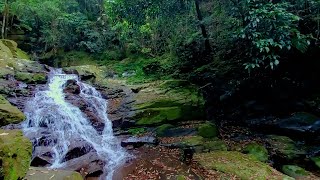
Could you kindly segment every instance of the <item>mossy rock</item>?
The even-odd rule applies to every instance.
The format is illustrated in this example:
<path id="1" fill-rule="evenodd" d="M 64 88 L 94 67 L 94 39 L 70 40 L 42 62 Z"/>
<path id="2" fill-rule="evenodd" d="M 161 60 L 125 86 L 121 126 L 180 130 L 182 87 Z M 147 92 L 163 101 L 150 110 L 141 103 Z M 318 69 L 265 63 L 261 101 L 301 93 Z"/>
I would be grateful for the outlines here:
<path id="1" fill-rule="evenodd" d="M 1 95 L 0 96 L 0 127 L 3 126 L 10 124 L 14 124 L 22 122 L 25 119 L 25 115 L 16 107 L 12 105 Z"/>
<path id="2" fill-rule="evenodd" d="M 298 166 L 294 165 L 285 165 L 283 166 L 282 167 L 282 172 L 294 178 L 300 178 L 304 176 L 308 176 L 310 173 L 304 169 Z"/>
<path id="3" fill-rule="evenodd" d="M 47 82 L 46 78 L 46 74 L 44 73 L 31 73 L 21 72 L 17 72 L 15 75 L 15 79 L 16 79 L 23 82 L 30 84 L 45 84 Z"/>
<path id="4" fill-rule="evenodd" d="M 212 140 L 204 142 L 203 147 L 204 145 L 204 150 L 206 150 L 210 152 L 213 151 L 227 151 L 228 149 L 228 147 L 225 142 L 217 138 L 213 139 L 215 140 Z"/>
<path id="5" fill-rule="evenodd" d="M 129 133 L 136 136 L 139 135 L 143 134 L 147 131 L 146 130 L 145 128 L 130 128 L 128 131 Z"/>
<path id="6" fill-rule="evenodd" d="M 320 167 L 320 157 L 312 157 L 311 159 L 315 164 L 319 169 Z"/>
<path id="7" fill-rule="evenodd" d="M 182 146 L 192 147 L 194 148 L 196 152 L 202 152 L 219 151 L 227 151 L 228 148 L 225 142 L 217 138 L 211 139 L 207 139 L 200 136 L 192 136 L 186 138 L 181 142 Z"/>
<path id="8" fill-rule="evenodd" d="M 174 120 L 182 119 L 183 116 L 182 111 L 180 107 L 167 107 L 165 108 L 152 108 L 143 110 L 139 112 L 135 117 L 141 119 L 136 123 L 139 125 L 155 125 L 171 121 L 176 121 Z"/>
<path id="9" fill-rule="evenodd" d="M 183 140 L 182 143 L 187 146 L 202 146 L 204 144 L 205 140 L 203 137 L 199 136 L 191 136 L 193 137 L 189 137 Z"/>
<path id="10" fill-rule="evenodd" d="M 217 136 L 218 134 L 218 129 L 216 125 L 211 123 L 207 123 L 200 125 L 198 128 L 198 134 L 203 137 L 206 138 L 212 138 Z"/>
<path id="11" fill-rule="evenodd" d="M 252 144 L 249 144 L 245 147 L 243 151 L 244 153 L 253 155 L 257 160 L 264 162 L 268 161 L 268 153 L 267 149 L 263 146 L 259 144 L 255 143 L 250 143 Z"/>
<path id="12" fill-rule="evenodd" d="M 81 175 L 80 173 L 74 171 L 60 170 L 54 170 L 46 168 L 38 167 L 30 167 L 25 178 L 23 179 L 28 180 L 51 180 L 82 180 L 84 179 Z"/>
<path id="13" fill-rule="evenodd" d="M 276 180 L 281 179 L 294 179 L 289 177 L 274 169 L 268 165 L 259 161 L 254 157 L 250 155 L 243 154 L 239 152 L 233 151 L 214 151 L 216 152 L 204 153 L 196 153 L 193 158 L 202 166 L 206 169 L 211 170 L 215 170 L 229 174 L 232 174 L 242 179 L 250 179 L 261 180 L 272 179 Z"/>
<path id="14" fill-rule="evenodd" d="M 27 172 L 29 168 L 31 160 L 32 152 L 32 144 L 29 139 L 25 138 L 20 130 L 0 130 L 0 158 L 1 166 L 0 173 L 1 171 L 0 180 L 2 175 L 4 180 L 12 180 L 23 179 Z"/>
<path id="15" fill-rule="evenodd" d="M 270 145 L 272 149 L 274 149 L 278 155 L 282 156 L 285 158 L 290 160 L 298 157 L 305 154 L 306 153 L 304 150 L 298 149 L 294 141 L 288 137 L 285 136 L 269 135 L 267 141 Z"/>
<path id="16" fill-rule="evenodd" d="M 139 92 L 134 95 L 134 99 L 135 101 L 133 105 L 137 113 L 131 119 L 137 120 L 138 125 L 152 125 L 156 126 L 162 124 L 180 121 L 192 120 L 205 118 L 204 106 L 204 102 L 203 98 L 196 87 L 191 85 L 187 81 L 164 81 L 156 82 L 144 85 Z M 173 85 L 169 85 L 168 86 L 169 82 L 174 82 Z M 182 82 L 183 86 L 177 86 Z"/>
<path id="17" fill-rule="evenodd" d="M 155 131 L 157 136 L 161 137 L 164 136 L 165 136 L 167 130 L 170 130 L 168 129 L 174 128 L 174 126 L 170 124 L 164 124 L 162 125 L 157 127 Z"/>

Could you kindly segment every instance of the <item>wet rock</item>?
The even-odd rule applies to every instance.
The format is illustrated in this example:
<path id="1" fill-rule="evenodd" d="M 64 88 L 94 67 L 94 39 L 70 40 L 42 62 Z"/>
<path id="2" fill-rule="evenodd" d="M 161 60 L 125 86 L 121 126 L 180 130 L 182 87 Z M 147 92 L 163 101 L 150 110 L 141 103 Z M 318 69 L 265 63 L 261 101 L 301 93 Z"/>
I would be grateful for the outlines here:
<path id="1" fill-rule="evenodd" d="M 85 100 L 84 98 L 79 95 L 73 94 L 67 94 L 66 99 L 68 102 L 77 107 L 84 113 L 96 130 L 100 132 L 103 131 L 105 125 L 104 123 L 104 119 L 100 118 L 96 112 L 95 111 L 94 107 L 92 107 L 90 103 Z"/>
<path id="2" fill-rule="evenodd" d="M 78 86 L 77 81 L 73 80 L 68 80 L 65 85 L 64 92 L 64 93 L 79 94 L 80 94 L 81 90 L 79 84 Z"/>
<path id="3" fill-rule="evenodd" d="M 299 112 L 295 113 L 291 116 L 287 118 L 280 118 L 270 117 L 258 119 L 252 119 L 247 121 L 248 124 L 253 127 L 256 128 L 262 129 L 264 131 L 279 132 L 283 135 L 292 136 L 294 136 L 298 138 L 305 138 L 305 139 L 317 137 L 320 133 L 320 118 L 311 114 L 304 112 Z"/>
<path id="4" fill-rule="evenodd" d="M 101 161 L 99 156 L 98 156 L 96 152 L 91 152 L 77 158 L 72 159 L 66 162 L 65 163 L 65 168 L 67 169 L 79 171 L 82 170 L 86 172 L 88 174 L 93 174 L 99 172 L 103 172 L 104 166 L 105 165 L 103 161 Z"/>
<path id="5" fill-rule="evenodd" d="M 30 180 L 48 179 L 57 180 L 83 180 L 83 178 L 81 174 L 77 172 L 73 171 L 59 170 L 55 170 L 46 168 L 34 167 L 30 167 L 25 178 L 23 179 Z"/>
<path id="6" fill-rule="evenodd" d="M 196 128 L 172 128 L 168 129 L 164 131 L 163 132 L 161 136 L 164 137 L 176 137 L 189 136 L 193 136 L 197 135 L 197 131 Z M 159 133 L 158 131 L 157 134 Z"/>
<path id="7" fill-rule="evenodd" d="M 131 146 L 131 145 L 135 147 L 135 148 L 140 147 L 146 144 L 151 145 L 156 145 L 158 144 L 158 140 L 154 137 L 150 136 L 146 136 L 142 137 L 130 137 L 127 139 L 121 141 L 121 145 L 122 147 Z"/>
<path id="8" fill-rule="evenodd" d="M 23 179 L 30 165 L 32 149 L 32 144 L 27 138 L 23 137 L 23 133 L 19 130 L 0 130 L 0 179 L 10 180 L 17 179 Z"/>
<path id="9" fill-rule="evenodd" d="M 14 123 L 18 123 L 22 122 L 25 118 L 25 115 L 16 107 L 12 105 L 1 95 L 0 96 L 0 126 L 3 126 Z"/>
<path id="10" fill-rule="evenodd" d="M 101 73 L 99 68 L 95 66 L 89 65 L 85 65 L 81 66 L 74 66 L 63 68 L 64 71 L 68 74 L 75 74 L 79 75 L 80 79 L 83 81 L 91 82 L 92 83 L 96 81 L 97 76 L 100 76 Z"/>
<path id="11" fill-rule="evenodd" d="M 196 153 L 194 156 L 194 160 L 196 161 L 207 170 L 215 170 L 226 173 L 235 175 L 237 177 L 243 179 L 251 179 L 253 178 L 259 180 L 269 179 L 271 177 L 275 179 L 294 179 L 289 177 L 274 169 L 266 164 L 259 161 L 255 158 L 250 155 L 246 155 L 238 152 L 232 151 L 215 151 L 217 152 L 203 153 Z"/>

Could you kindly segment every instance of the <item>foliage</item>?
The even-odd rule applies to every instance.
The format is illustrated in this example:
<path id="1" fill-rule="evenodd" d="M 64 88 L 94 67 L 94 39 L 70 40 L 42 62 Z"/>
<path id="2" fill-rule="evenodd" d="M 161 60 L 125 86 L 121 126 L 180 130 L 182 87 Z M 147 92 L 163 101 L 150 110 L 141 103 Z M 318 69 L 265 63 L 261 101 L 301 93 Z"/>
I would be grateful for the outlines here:
<path id="1" fill-rule="evenodd" d="M 294 46 L 301 51 L 305 53 L 310 42 L 306 36 L 300 33 L 298 29 L 298 22 L 301 18 L 287 10 L 290 6 L 287 2 L 281 3 L 275 3 L 259 0 L 248 0 L 248 13 L 245 18 L 246 24 L 237 35 L 246 41 L 248 45 L 246 51 L 247 58 L 250 60 L 244 64 L 245 68 L 250 70 L 261 65 L 274 69 L 275 66 L 279 65 L 280 54 L 284 51 L 289 51 Z"/>

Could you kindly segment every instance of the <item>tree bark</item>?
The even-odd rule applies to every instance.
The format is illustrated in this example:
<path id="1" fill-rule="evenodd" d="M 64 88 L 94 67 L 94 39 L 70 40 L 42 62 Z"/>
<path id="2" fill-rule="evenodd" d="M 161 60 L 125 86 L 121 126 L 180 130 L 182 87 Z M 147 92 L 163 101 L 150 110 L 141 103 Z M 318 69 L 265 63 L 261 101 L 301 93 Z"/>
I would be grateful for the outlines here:
<path id="1" fill-rule="evenodd" d="M 202 21 L 203 21 L 203 17 L 200 9 L 200 0 L 195 0 L 195 6 L 198 19 L 200 23 L 200 27 L 201 29 L 202 35 L 205 41 L 205 49 L 207 52 L 211 52 L 210 42 L 209 42 L 207 30 L 206 30 L 205 26 Z"/>
<path id="2" fill-rule="evenodd" d="M 7 20 L 8 11 L 7 7 L 8 9 L 7 5 L 8 7 L 7 2 L 7 0 L 5 0 L 4 4 L 3 17 L 2 23 L 1 34 L 2 39 L 5 39 L 6 24 L 7 24 L 6 20 Z"/>

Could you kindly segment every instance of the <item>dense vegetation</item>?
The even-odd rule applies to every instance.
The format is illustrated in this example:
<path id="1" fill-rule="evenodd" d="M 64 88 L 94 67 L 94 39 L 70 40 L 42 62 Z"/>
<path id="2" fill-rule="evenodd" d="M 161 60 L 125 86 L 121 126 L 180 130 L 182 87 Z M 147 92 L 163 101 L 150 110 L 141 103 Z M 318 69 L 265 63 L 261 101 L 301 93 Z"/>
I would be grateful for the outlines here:
<path id="1" fill-rule="evenodd" d="M 172 78 L 187 79 L 203 86 L 207 93 L 214 91 L 221 97 L 207 97 L 212 99 L 223 98 L 223 94 L 231 94 L 236 89 L 249 84 L 255 87 L 259 87 L 263 80 L 263 87 L 274 87 L 278 84 L 290 84 L 297 87 L 297 81 L 306 82 L 312 79 L 309 84 L 318 84 L 313 77 L 318 65 L 320 38 L 320 0 L 272 0 L 268 1 L 260 0 L 173 0 L 136 0 L 132 1 L 120 0 L 109 1 L 95 0 L 8 0 L 1 2 L 0 7 L 2 11 L 2 37 L 17 40 L 12 34 L 18 31 L 24 31 L 24 37 L 20 47 L 30 52 L 35 59 L 39 59 L 45 63 L 61 66 L 85 63 L 92 63 L 102 65 L 113 65 L 120 73 L 134 71 L 137 75 L 138 81 L 143 81 L 149 78 Z M 278 83 L 286 78 L 289 83 Z M 71 58 L 77 62 L 67 63 Z M 261 93 L 267 93 L 269 89 L 264 89 Z M 125 59 L 122 65 L 117 63 Z M 260 91 L 259 88 L 253 91 Z"/>

